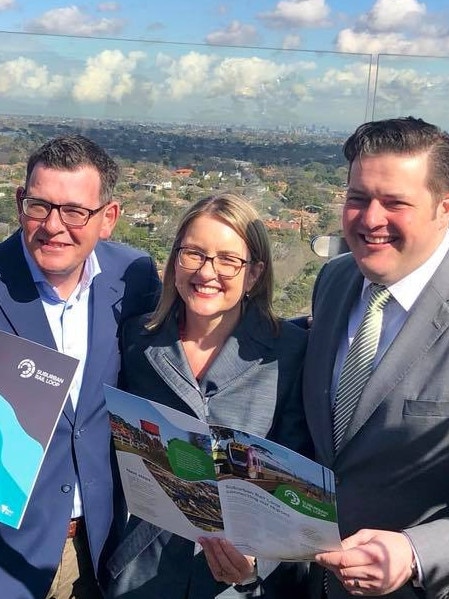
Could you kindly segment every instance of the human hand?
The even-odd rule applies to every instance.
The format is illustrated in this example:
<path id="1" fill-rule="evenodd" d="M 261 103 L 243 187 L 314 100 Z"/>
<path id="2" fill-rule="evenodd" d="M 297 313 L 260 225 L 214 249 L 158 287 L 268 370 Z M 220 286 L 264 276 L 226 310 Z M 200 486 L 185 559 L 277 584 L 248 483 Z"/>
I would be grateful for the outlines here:
<path id="1" fill-rule="evenodd" d="M 228 584 L 242 584 L 253 575 L 255 575 L 255 558 L 251 556 L 245 556 L 233 546 L 230 542 L 225 539 L 211 538 L 200 538 L 199 541 L 203 548 L 204 553 L 211 571 L 215 579 L 220 582 L 224 582 Z"/>
<path id="2" fill-rule="evenodd" d="M 318 554 L 315 557 L 317 563 L 333 572 L 342 583 L 346 590 L 354 595 L 382 595 L 390 593 L 403 586 L 411 577 L 413 572 L 412 567 L 414 560 L 414 555 L 411 544 L 407 536 L 403 533 L 368 529 L 363 529 L 342 541 L 343 550 Z"/>

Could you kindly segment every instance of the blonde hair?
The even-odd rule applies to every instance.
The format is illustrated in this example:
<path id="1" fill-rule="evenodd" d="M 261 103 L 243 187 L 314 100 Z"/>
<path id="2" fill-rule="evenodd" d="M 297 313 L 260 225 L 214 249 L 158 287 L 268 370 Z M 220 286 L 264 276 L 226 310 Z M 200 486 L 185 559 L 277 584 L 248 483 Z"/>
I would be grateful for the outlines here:
<path id="1" fill-rule="evenodd" d="M 188 209 L 178 226 L 174 241 L 167 262 L 163 279 L 163 288 L 159 303 L 146 326 L 147 330 L 154 330 L 162 325 L 175 309 L 181 300 L 175 285 L 175 265 L 177 257 L 177 250 L 181 244 L 187 229 L 192 222 L 199 217 L 205 215 L 217 218 L 229 226 L 245 241 L 250 253 L 251 261 L 255 263 L 263 262 L 263 268 L 256 282 L 247 297 L 247 304 L 256 306 L 260 312 L 270 323 L 276 332 L 278 328 L 278 320 L 272 309 L 274 277 L 270 244 L 267 232 L 255 209 L 240 195 L 230 192 L 226 192 L 216 196 L 211 196 L 200 200 Z"/>

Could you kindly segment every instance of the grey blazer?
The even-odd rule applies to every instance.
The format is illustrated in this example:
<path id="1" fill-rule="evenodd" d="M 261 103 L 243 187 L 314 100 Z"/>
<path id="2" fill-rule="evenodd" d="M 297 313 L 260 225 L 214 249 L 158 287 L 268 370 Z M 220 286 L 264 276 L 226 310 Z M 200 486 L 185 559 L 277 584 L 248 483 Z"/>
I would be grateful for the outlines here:
<path id="1" fill-rule="evenodd" d="M 176 320 L 173 316 L 157 333 L 149 334 L 142 326 L 142 320 L 131 320 L 125 327 L 122 339 L 123 351 L 122 387 L 134 394 L 149 398 L 209 422 L 222 424 L 273 439 L 296 450 L 310 455 L 310 439 L 304 425 L 301 392 L 301 374 L 307 338 L 307 332 L 287 322 L 282 322 L 279 337 L 275 336 L 266 321 L 260 317 L 257 310 L 249 308 L 241 321 L 201 381 L 194 379 L 182 348 Z M 109 597 L 129 599 L 154 597 L 160 599 L 211 599 L 227 587 L 214 581 L 202 553 L 193 558 L 194 543 L 131 517 L 127 536 L 108 564 L 114 580 Z M 276 574 L 267 579 L 268 596 L 295 596 L 304 568 L 289 564 L 277 584 L 283 587 L 276 595 L 270 589 Z"/>
<path id="2" fill-rule="evenodd" d="M 406 530 L 413 543 L 423 570 L 426 596 L 444 599 L 449 593 L 449 282 L 449 256 L 446 257 L 413 306 L 404 325 L 367 383 L 337 454 L 333 454 L 330 392 L 333 368 L 339 341 L 346 331 L 350 309 L 361 289 L 363 279 L 352 256 L 348 254 L 330 261 L 321 271 L 315 287 L 313 301 L 313 319 L 304 371 L 304 403 L 307 421 L 314 443 L 317 460 L 335 471 L 337 482 L 337 505 L 342 538 L 362 528 L 375 528 L 396 531 Z M 424 591 L 408 584 L 393 594 L 397 598 L 410 598 L 423 595 Z M 330 599 L 350 597 L 334 577 L 330 577 Z M 315 591 L 321 593 L 321 587 L 318 583 Z"/>

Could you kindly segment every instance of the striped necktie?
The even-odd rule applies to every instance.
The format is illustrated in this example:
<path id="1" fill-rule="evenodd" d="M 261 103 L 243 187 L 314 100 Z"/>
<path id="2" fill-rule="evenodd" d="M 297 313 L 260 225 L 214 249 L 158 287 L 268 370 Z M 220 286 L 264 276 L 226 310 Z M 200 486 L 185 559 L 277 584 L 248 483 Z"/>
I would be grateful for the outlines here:
<path id="1" fill-rule="evenodd" d="M 371 374 L 380 336 L 382 325 L 383 309 L 392 296 L 386 287 L 382 285 L 371 283 L 370 288 L 371 293 L 366 311 L 345 359 L 339 381 L 333 408 L 333 439 L 335 452 L 337 451 L 364 387 Z"/>

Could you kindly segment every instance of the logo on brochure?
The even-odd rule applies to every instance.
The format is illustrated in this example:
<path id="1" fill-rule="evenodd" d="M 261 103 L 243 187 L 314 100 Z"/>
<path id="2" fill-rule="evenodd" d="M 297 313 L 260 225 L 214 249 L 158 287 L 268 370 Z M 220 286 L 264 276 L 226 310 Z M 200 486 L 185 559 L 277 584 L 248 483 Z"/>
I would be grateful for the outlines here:
<path id="1" fill-rule="evenodd" d="M 34 361 L 30 359 L 23 359 L 18 365 L 17 369 L 21 370 L 20 376 L 23 378 L 27 378 L 31 377 L 35 373 L 36 367 Z"/>
<path id="2" fill-rule="evenodd" d="M 296 492 L 290 489 L 284 490 L 284 494 L 285 498 L 288 498 L 289 502 L 292 506 L 296 506 L 300 505 L 300 498 Z"/>
<path id="3" fill-rule="evenodd" d="M 64 381 L 64 379 L 56 375 L 37 368 L 35 362 L 28 358 L 27 358 L 20 361 L 17 367 L 20 371 L 20 377 L 27 378 L 34 377 L 34 379 L 55 387 L 59 387 Z"/>

